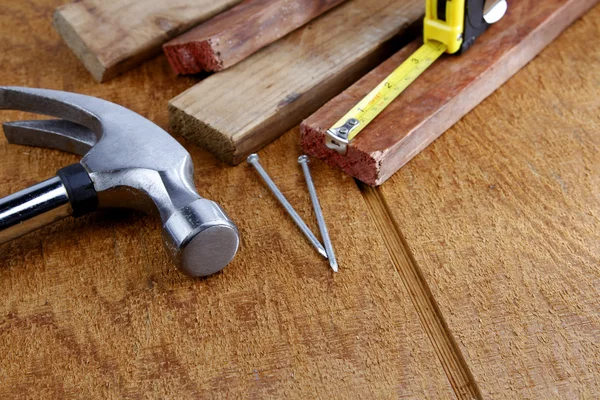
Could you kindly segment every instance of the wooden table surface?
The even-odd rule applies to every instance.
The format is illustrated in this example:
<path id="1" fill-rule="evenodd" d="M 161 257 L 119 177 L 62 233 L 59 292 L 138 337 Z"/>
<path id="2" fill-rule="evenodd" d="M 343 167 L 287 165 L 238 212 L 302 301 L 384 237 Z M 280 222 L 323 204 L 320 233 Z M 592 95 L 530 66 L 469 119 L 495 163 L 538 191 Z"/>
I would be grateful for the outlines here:
<path id="1" fill-rule="evenodd" d="M 162 249 L 158 219 L 130 211 L 100 212 L 77 220 L 67 219 L 0 247 L 0 398 L 341 398 L 424 398 L 557 399 L 600 398 L 600 47 L 593 43 L 600 33 L 599 5 L 560 36 L 540 56 L 377 190 L 356 185 L 354 180 L 315 160 L 311 165 L 342 271 L 333 275 L 247 165 L 228 167 L 200 148 L 181 140 L 193 156 L 199 193 L 222 204 L 241 229 L 242 243 L 238 256 L 223 272 L 206 279 L 187 279 L 171 265 Z M 117 102 L 167 127 L 167 101 L 193 84 L 196 78 L 175 78 L 163 55 L 106 84 L 97 84 L 59 38 L 51 25 L 51 13 L 60 0 L 3 1 L 0 84 L 51 88 L 89 94 Z M 78 157 L 56 151 L 9 145 L 0 134 L 0 197 L 50 177 L 61 167 L 77 161 Z M 265 167 L 313 229 L 317 230 L 297 157 L 301 153 L 297 127 L 259 153 Z M 28 118 L 24 112 L 1 111 L 0 121 Z"/>

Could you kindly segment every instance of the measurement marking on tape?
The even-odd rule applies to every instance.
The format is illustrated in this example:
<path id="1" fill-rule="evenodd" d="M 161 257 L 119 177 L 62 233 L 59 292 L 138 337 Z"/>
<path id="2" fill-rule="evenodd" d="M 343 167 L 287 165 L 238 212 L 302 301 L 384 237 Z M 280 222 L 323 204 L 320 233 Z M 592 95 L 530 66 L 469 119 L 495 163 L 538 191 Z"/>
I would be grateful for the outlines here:
<path id="1" fill-rule="evenodd" d="M 434 41 L 429 41 L 424 44 L 366 96 L 327 131 L 326 146 L 337 151 L 342 154 L 346 153 L 348 144 L 395 99 L 447 50 L 447 45 Z"/>

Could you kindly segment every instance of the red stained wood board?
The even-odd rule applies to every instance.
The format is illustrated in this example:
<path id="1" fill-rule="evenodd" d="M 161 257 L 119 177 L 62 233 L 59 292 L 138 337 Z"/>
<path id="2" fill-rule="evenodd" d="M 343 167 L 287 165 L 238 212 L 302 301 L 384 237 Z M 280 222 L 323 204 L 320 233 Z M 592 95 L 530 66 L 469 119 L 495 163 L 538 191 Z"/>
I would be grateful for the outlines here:
<path id="1" fill-rule="evenodd" d="M 510 3 L 507 15 L 483 34 L 468 52 L 460 56 L 443 55 L 374 120 L 350 143 L 347 153 L 343 155 L 325 146 L 325 132 L 380 82 L 413 53 L 423 41 L 417 40 L 397 53 L 341 94 L 333 99 L 302 123 L 301 130 L 303 147 L 307 153 L 320 158 L 362 181 L 373 186 L 380 185 L 405 164 L 491 94 L 533 58 L 575 20 L 596 4 L 598 0 L 552 0 L 541 2 L 529 0 Z"/>

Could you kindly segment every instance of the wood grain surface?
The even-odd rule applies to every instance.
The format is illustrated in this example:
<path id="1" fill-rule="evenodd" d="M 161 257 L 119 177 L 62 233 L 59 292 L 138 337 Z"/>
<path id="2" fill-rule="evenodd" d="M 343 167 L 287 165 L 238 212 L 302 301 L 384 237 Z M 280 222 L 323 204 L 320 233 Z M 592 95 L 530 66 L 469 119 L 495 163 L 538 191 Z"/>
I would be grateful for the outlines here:
<path id="1" fill-rule="evenodd" d="M 250 0 L 241 4 L 219 15 L 164 44 L 163 49 L 172 68 L 177 74 L 194 74 L 206 71 L 219 71 L 230 67 L 271 43 L 272 43 L 346 0 Z"/>
<path id="2" fill-rule="evenodd" d="M 511 4 L 504 18 L 485 32 L 468 52 L 459 56 L 444 55 L 438 60 L 413 83 L 352 141 L 346 154 L 342 155 L 325 146 L 326 131 L 410 56 L 423 42 L 419 39 L 396 54 L 345 91 L 333 99 L 305 121 L 301 127 L 303 148 L 310 154 L 324 159 L 330 164 L 371 185 L 380 185 L 411 159 L 469 112 L 538 54 L 547 45 L 575 20 L 591 8 L 599 0 L 550 0 L 542 2 L 531 0 L 523 0 Z"/>
<path id="3" fill-rule="evenodd" d="M 97 81 L 102 82 L 128 70 L 159 52 L 163 43 L 224 10 L 237 4 L 242 0 L 113 0 L 109 1 L 97 0 L 80 0 L 60 6 L 54 13 L 54 25 L 66 43 L 83 63 Z"/>
<path id="4" fill-rule="evenodd" d="M 227 163 L 236 164 L 244 160 L 247 155 L 260 149 L 294 126 L 390 55 L 400 44 L 389 42 L 410 24 L 420 18 L 424 9 L 423 0 L 352 0 L 345 3 L 233 67 L 209 77 L 170 101 L 170 126 L 175 133 L 206 148 Z"/>
<path id="5" fill-rule="evenodd" d="M 380 192 L 413 257 L 411 268 L 419 269 L 427 282 L 485 398 L 494 399 L 595 399 L 600 397 L 600 70 L 600 48 L 589 41 L 600 34 L 600 10 L 598 6 L 577 22 L 517 75 L 380 187 Z"/>
<path id="6" fill-rule="evenodd" d="M 318 161 L 310 164 L 342 270 L 335 275 L 307 243 L 248 166 L 228 167 L 205 151 L 182 139 L 195 162 L 196 182 L 202 195 L 220 202 L 241 227 L 242 252 L 222 273 L 207 279 L 187 279 L 170 264 L 162 248 L 158 220 L 126 211 L 100 212 L 78 220 L 68 219 L 0 247 L 0 398 L 393 398 L 594 399 L 600 397 L 600 301 L 600 211 L 599 72 L 600 52 L 589 41 L 600 33 L 600 7 L 594 8 L 517 75 L 380 188 L 357 187 L 350 177 Z M 70 90 L 102 97 L 133 109 L 164 127 L 168 125 L 167 100 L 195 82 L 189 78 L 174 78 L 163 55 L 103 85 L 94 84 L 51 27 L 52 10 L 59 4 L 49 0 L 7 1 L 0 17 L 0 32 L 10 32 L 2 43 L 0 83 Z M 56 151 L 9 145 L 0 134 L 0 197 L 53 175 L 56 170 L 77 160 L 75 156 Z M 301 153 L 297 127 L 260 152 L 262 163 L 312 229 L 317 230 L 305 184 L 295 158 Z M 0 111 L 0 121 L 31 117 L 21 112 Z"/>
<path id="7" fill-rule="evenodd" d="M 132 212 L 100 212 L 78 220 L 68 219 L 0 247 L 0 398 L 135 398 L 177 399 L 182 398 L 456 398 L 433 347 L 365 207 L 353 180 L 318 162 L 311 164 L 314 178 L 344 273 L 333 275 L 327 263 L 307 243 L 249 166 L 227 167 L 205 151 L 184 141 L 194 159 L 196 182 L 201 194 L 220 203 L 238 224 L 243 239 L 239 255 L 222 273 L 207 279 L 191 280 L 172 267 L 162 247 L 158 220 Z M 99 96 L 131 108 L 164 127 L 167 123 L 167 100 L 191 84 L 191 79 L 173 77 L 165 57 L 160 57 L 123 76 L 100 85 L 91 82 L 85 70 L 69 53 L 51 26 L 51 11 L 57 4 L 47 0 L 26 3 L 16 0 L 8 2 L 0 20 L 2 32 L 11 32 L 2 43 L 1 64 L 0 83 L 69 90 Z M 52 176 L 58 168 L 76 161 L 78 157 L 56 151 L 9 145 L 0 134 L 0 197 Z M 296 159 L 300 151 L 295 128 L 261 155 L 264 165 L 314 231 L 318 231 L 303 176 Z M 25 113 L 1 111 L 1 121 L 28 118 Z"/>

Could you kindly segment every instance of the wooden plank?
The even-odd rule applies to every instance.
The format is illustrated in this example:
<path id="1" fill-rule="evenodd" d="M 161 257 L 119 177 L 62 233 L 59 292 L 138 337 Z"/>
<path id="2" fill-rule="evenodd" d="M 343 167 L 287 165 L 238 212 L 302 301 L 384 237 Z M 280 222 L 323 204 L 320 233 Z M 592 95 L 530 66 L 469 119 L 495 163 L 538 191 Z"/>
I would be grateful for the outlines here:
<path id="1" fill-rule="evenodd" d="M 408 24 L 420 18 L 425 4 L 421 0 L 352 0 L 337 7 L 305 27 L 301 28 L 235 66 L 209 77 L 169 102 L 171 130 L 208 149 L 222 160 L 234 164 L 243 161 L 247 155 L 263 147 L 299 122 L 388 56 L 395 48 L 389 41 L 405 29 Z"/>
<path id="2" fill-rule="evenodd" d="M 242 0 L 175 0 L 171 1 L 149 0 L 80 0 L 58 7 L 54 13 L 54 26 L 67 44 L 97 81 L 102 82 L 128 70 L 158 53 L 163 43 L 230 7 L 235 5 Z"/>
<path id="3" fill-rule="evenodd" d="M 323 159 L 369 185 L 380 185 L 412 158 L 470 111 L 532 59 L 563 30 L 599 0 L 552 0 L 541 2 L 530 0 L 523 0 L 510 4 L 506 17 L 481 36 L 473 47 L 463 56 L 444 56 L 432 66 L 362 132 L 352 142 L 346 155 L 341 155 L 325 146 L 325 132 L 361 99 L 417 49 L 423 40 L 417 41 L 399 52 L 343 93 L 332 100 L 302 124 L 302 140 L 305 151 Z"/>
<path id="4" fill-rule="evenodd" d="M 242 238 L 241 254 L 221 274 L 207 279 L 188 279 L 174 268 L 163 251 L 157 219 L 128 211 L 103 211 L 77 220 L 66 220 L 0 247 L 0 398 L 167 398 L 419 398 L 451 399 L 455 396 L 407 292 L 398 276 L 351 179 L 321 163 L 310 165 L 344 273 L 332 274 L 325 260 L 316 254 L 249 167 L 227 168 L 197 146 L 189 145 L 199 192 L 223 205 L 240 227 Z M 163 58 L 154 59 L 111 84 L 96 85 L 52 32 L 48 19 L 54 0 L 39 0 L 34 8 L 21 0 L 7 0 L 0 18 L 2 38 L 0 61 L 3 66 L 2 83 L 78 91 L 116 101 L 166 127 L 167 122 L 166 100 L 190 86 L 192 80 L 171 75 Z M 8 145 L 0 132 L 0 197 L 51 176 L 57 169 L 76 161 L 78 157 L 56 151 Z M 295 129 L 261 155 L 263 164 L 313 230 L 317 230 L 303 176 L 295 157 L 301 153 Z M 1 111 L 0 120 L 31 118 L 30 114 Z"/>
<path id="5" fill-rule="evenodd" d="M 549 399 L 600 398 L 600 169 L 600 119 L 598 111 L 600 106 L 600 48 L 589 41 L 600 36 L 600 6 L 597 6 L 560 37 L 530 64 L 378 189 L 390 211 L 389 219 L 396 222 L 400 228 L 414 265 L 424 276 L 485 398 L 494 399 Z"/>
<path id="6" fill-rule="evenodd" d="M 249 0 L 196 27 L 162 46 L 172 68 L 178 74 L 194 74 L 205 71 L 221 71 L 239 62 L 267 45 L 276 41 L 344 1 L 345 0 Z"/>

